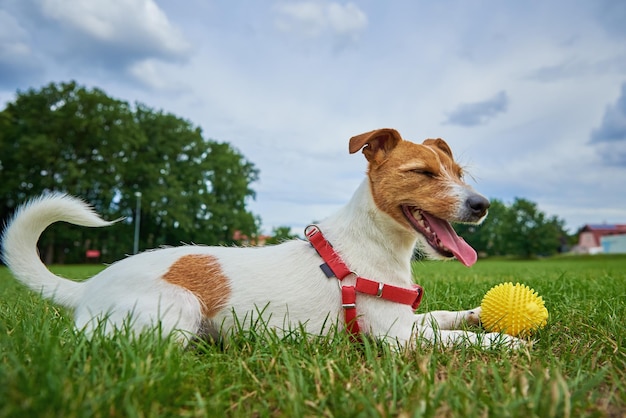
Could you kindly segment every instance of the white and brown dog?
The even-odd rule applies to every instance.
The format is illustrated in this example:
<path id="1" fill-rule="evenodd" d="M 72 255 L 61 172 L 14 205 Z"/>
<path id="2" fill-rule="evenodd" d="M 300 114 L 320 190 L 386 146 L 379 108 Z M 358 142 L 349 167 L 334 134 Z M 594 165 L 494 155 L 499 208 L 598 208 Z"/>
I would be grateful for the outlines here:
<path id="1" fill-rule="evenodd" d="M 18 280 L 43 296 L 74 310 L 76 326 L 89 332 L 101 325 L 108 331 L 129 324 L 137 331 L 157 326 L 165 334 L 179 332 L 182 340 L 203 335 L 227 337 L 229 333 L 253 323 L 249 318 L 262 316 L 262 322 L 277 330 L 303 329 L 312 334 L 328 333 L 330 323 L 409 347 L 421 339 L 444 344 L 475 343 L 485 346 L 503 343 L 517 347 L 523 342 L 510 336 L 497 334 L 477 334 L 457 329 L 464 320 L 477 320 L 478 309 L 458 312 L 439 311 L 415 316 L 414 308 L 422 292 L 413 288 L 411 260 L 416 244 L 431 258 L 446 259 L 454 257 L 469 267 L 476 261 L 476 252 L 455 234 L 449 222 L 480 223 L 488 213 L 489 201 L 464 183 L 462 169 L 453 159 L 451 150 L 442 139 L 426 140 L 422 145 L 404 141 L 394 129 L 380 129 L 350 138 L 349 153 L 362 150 L 369 163 L 367 176 L 346 206 L 306 232 L 311 242 L 292 240 L 278 245 L 255 248 L 184 246 L 151 250 L 120 260 L 85 282 L 76 282 L 54 275 L 41 263 L 36 246 L 40 235 L 50 224 L 60 221 L 91 227 L 100 227 L 112 224 L 103 220 L 83 201 L 63 194 L 54 194 L 38 198 L 19 208 L 3 236 L 3 259 Z"/>

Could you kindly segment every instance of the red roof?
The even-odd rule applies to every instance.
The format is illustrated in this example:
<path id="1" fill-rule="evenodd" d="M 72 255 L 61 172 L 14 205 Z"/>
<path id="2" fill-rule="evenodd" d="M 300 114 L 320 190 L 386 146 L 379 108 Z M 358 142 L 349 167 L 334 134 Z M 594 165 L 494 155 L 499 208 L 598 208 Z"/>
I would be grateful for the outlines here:
<path id="1" fill-rule="evenodd" d="M 581 234 L 587 232 L 593 235 L 596 246 L 600 246 L 600 241 L 601 237 L 611 235 L 615 235 L 626 234 L 626 224 L 587 224 L 580 230 Z"/>
<path id="2" fill-rule="evenodd" d="M 580 231 L 594 231 L 613 232 L 626 233 L 626 224 L 586 224 Z"/>

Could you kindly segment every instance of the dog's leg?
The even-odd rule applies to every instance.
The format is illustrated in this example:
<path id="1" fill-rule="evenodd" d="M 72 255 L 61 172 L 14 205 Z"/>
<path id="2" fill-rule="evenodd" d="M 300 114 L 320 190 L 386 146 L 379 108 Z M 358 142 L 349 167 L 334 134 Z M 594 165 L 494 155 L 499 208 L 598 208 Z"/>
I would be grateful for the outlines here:
<path id="1" fill-rule="evenodd" d="M 160 332 L 163 337 L 173 334 L 175 340 L 179 341 L 184 345 L 199 332 L 203 321 L 202 304 L 192 292 L 177 286 L 157 282 L 153 287 L 141 289 L 141 293 L 128 291 L 125 298 L 103 297 L 107 293 L 99 288 L 87 288 L 88 291 L 75 311 L 75 322 L 77 329 L 85 331 L 86 335 L 92 336 L 97 332 L 107 335 L 114 334 L 114 332 L 128 330 L 134 335 L 147 331 Z M 115 288 L 109 287 L 110 292 L 116 292 Z"/>
<path id="2" fill-rule="evenodd" d="M 477 345 L 483 348 L 496 348 L 501 347 L 516 348 L 522 348 L 526 346 L 526 342 L 518 338 L 506 334 L 498 333 L 476 333 L 467 331 L 451 330 L 439 330 L 427 326 L 425 327 L 419 327 L 416 332 L 418 341 L 427 341 L 434 344 L 449 347 L 468 344 Z"/>
<path id="3" fill-rule="evenodd" d="M 415 315 L 415 323 L 420 327 L 429 327 L 442 330 L 456 330 L 461 328 L 463 324 L 472 325 L 478 325 L 480 322 L 480 315 L 481 307 L 476 307 L 478 308 L 462 311 L 434 311 L 423 314 Z"/>

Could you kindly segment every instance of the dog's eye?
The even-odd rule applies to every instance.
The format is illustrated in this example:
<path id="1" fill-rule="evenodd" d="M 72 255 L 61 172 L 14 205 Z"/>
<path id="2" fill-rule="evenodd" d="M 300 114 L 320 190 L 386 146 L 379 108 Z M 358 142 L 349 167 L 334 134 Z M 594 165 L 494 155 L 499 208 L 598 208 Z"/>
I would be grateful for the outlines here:
<path id="1" fill-rule="evenodd" d="M 413 173 L 424 176 L 432 178 L 432 177 L 436 177 L 436 174 L 433 172 L 427 169 L 415 169 L 410 171 L 414 172 Z"/>

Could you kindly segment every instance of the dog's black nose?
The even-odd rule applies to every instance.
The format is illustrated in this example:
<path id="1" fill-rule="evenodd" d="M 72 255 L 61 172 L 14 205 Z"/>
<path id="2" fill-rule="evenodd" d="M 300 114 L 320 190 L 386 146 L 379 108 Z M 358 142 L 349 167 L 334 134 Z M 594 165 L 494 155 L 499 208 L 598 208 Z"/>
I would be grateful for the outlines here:
<path id="1" fill-rule="evenodd" d="M 467 206 L 471 211 L 474 216 L 480 217 L 484 216 L 490 206 L 489 200 L 482 196 L 478 194 L 473 194 L 468 198 L 466 202 Z"/>

